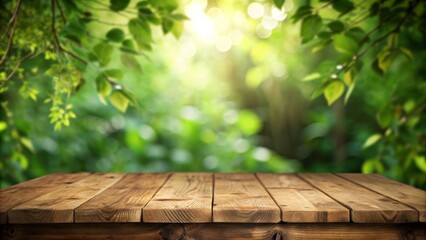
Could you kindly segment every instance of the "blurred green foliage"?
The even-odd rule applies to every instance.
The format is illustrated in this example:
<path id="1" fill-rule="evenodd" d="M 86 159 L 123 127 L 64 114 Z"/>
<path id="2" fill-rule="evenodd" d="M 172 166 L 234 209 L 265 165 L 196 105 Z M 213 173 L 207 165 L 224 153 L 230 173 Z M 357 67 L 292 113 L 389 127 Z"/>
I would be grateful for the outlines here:
<path id="1" fill-rule="evenodd" d="M 0 66 L 0 178 L 2 187 L 52 172 L 102 171 L 111 172 L 197 171 L 344 172 L 377 172 L 422 188 L 426 188 L 426 121 L 425 40 L 424 27 L 425 1 L 367 1 L 363 0 L 315 1 L 230 1 L 176 0 L 108 1 L 91 0 L 11 1 L 1 2 L 0 21 L 5 27 L 0 43 L 2 60 Z"/>

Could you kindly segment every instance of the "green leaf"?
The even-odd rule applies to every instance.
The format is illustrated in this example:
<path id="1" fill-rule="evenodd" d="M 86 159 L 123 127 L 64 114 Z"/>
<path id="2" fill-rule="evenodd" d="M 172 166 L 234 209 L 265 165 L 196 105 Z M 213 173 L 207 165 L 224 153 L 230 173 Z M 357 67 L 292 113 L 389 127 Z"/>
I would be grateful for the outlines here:
<path id="1" fill-rule="evenodd" d="M 21 137 L 20 140 L 20 141 L 22 144 L 24 146 L 29 150 L 34 153 L 35 151 L 35 149 L 30 139 L 29 139 L 25 137 Z"/>
<path id="2" fill-rule="evenodd" d="M 341 13 L 346 13 L 350 11 L 355 8 L 354 4 L 351 1 L 347 0 L 336 0 L 338 1 L 334 1 L 333 6 L 332 5 L 333 9 L 334 9 Z"/>
<path id="3" fill-rule="evenodd" d="M 110 45 L 106 43 L 98 43 L 93 49 L 95 55 L 98 59 L 101 65 L 104 66 L 108 65 L 109 61 L 110 63 L 112 53 L 113 51 L 113 47 Z"/>
<path id="4" fill-rule="evenodd" d="M 174 35 L 176 39 L 179 39 L 184 29 L 184 25 L 183 22 L 179 21 L 175 21 L 172 29 L 172 34 Z"/>
<path id="5" fill-rule="evenodd" d="M 312 15 L 303 19 L 301 29 L 302 42 L 305 43 L 309 41 L 314 38 L 314 36 L 318 33 L 321 28 L 322 24 L 322 19 L 317 15 Z"/>
<path id="6" fill-rule="evenodd" d="M 339 34 L 334 36 L 334 46 L 336 50 L 342 53 L 353 55 L 357 55 L 356 54 L 359 48 L 359 46 L 357 42 L 355 40 L 348 36 L 343 34 Z"/>
<path id="7" fill-rule="evenodd" d="M 110 96 L 110 100 L 113 105 L 119 110 L 124 113 L 126 110 L 128 106 L 129 101 L 126 96 L 121 92 L 123 91 L 117 90 L 119 91 L 114 91 Z"/>
<path id="8" fill-rule="evenodd" d="M 378 66 L 383 72 L 387 72 L 390 67 L 396 58 L 397 56 L 397 51 L 393 49 L 385 47 L 378 55 Z"/>
<path id="9" fill-rule="evenodd" d="M 375 169 L 376 161 L 376 159 L 369 159 L 363 163 L 362 168 L 362 173 L 366 174 L 371 173 L 373 173 Z"/>
<path id="10" fill-rule="evenodd" d="M 137 106 L 139 105 L 136 99 L 131 92 L 130 92 L 125 89 L 120 89 L 119 91 L 124 95 L 133 106 Z"/>
<path id="11" fill-rule="evenodd" d="M 116 12 L 124 10 L 129 4 L 130 2 L 130 0 L 110 0 L 110 8 L 111 10 Z"/>
<path id="12" fill-rule="evenodd" d="M 426 160 L 425 156 L 416 156 L 414 159 L 416 166 L 424 173 L 426 173 Z"/>
<path id="13" fill-rule="evenodd" d="M 106 103 L 105 98 L 110 94 L 111 90 L 111 86 L 107 80 L 104 74 L 100 74 L 96 79 L 95 81 L 96 85 L 96 89 L 102 102 L 105 103 Z"/>
<path id="14" fill-rule="evenodd" d="M 174 20 L 179 21 L 190 20 L 186 15 L 178 13 L 174 13 L 176 14 L 171 14 L 169 17 Z"/>
<path id="15" fill-rule="evenodd" d="M 398 48 L 400 52 L 402 52 L 404 55 L 405 56 L 410 60 L 414 60 L 413 54 L 409 49 L 401 47 L 402 48 Z"/>
<path id="16" fill-rule="evenodd" d="M 7 129 L 7 123 L 4 121 L 0 121 L 0 132 L 5 131 L 3 130 Z"/>
<path id="17" fill-rule="evenodd" d="M 122 42 L 122 47 L 120 47 L 120 50 L 124 52 L 134 54 L 138 54 L 138 52 L 135 46 L 133 41 L 129 39 L 127 39 Z"/>
<path id="18" fill-rule="evenodd" d="M 363 42 L 362 42 L 366 35 L 365 31 L 359 27 L 354 27 L 345 32 L 345 34 L 351 38 L 361 46 Z"/>
<path id="19" fill-rule="evenodd" d="M 379 141 L 382 137 L 381 134 L 374 134 L 370 136 L 365 142 L 363 146 L 364 149 L 369 147 L 373 145 Z"/>
<path id="20" fill-rule="evenodd" d="M 324 92 L 325 87 L 328 85 L 329 81 L 327 80 L 328 81 L 324 81 L 319 84 L 314 90 L 311 94 L 311 98 L 312 100 L 315 99 L 323 94 Z"/>
<path id="21" fill-rule="evenodd" d="M 172 20 L 168 19 L 164 19 L 162 23 L 162 29 L 164 34 L 166 34 L 172 30 L 174 23 Z"/>
<path id="22" fill-rule="evenodd" d="M 328 105 L 330 105 L 336 101 L 343 93 L 345 88 L 344 84 L 340 81 L 338 80 L 334 80 L 336 81 L 333 81 L 326 86 L 324 90 L 324 95 L 327 101 Z"/>
<path id="23" fill-rule="evenodd" d="M 345 83 L 347 86 L 351 86 L 353 84 L 356 74 L 356 70 L 353 68 L 348 69 L 350 70 L 345 71 L 343 75 L 343 79 Z"/>
<path id="24" fill-rule="evenodd" d="M 379 60 L 377 59 L 375 59 L 372 64 L 372 67 L 375 72 L 380 75 L 383 75 L 384 74 L 383 70 L 379 67 Z"/>
<path id="25" fill-rule="evenodd" d="M 126 54 L 121 54 L 120 59 L 121 57 L 121 61 L 123 64 L 125 66 L 131 70 L 135 71 L 136 72 L 142 72 L 142 68 L 138 61 L 137 62 L 136 58 L 130 55 Z"/>
<path id="26" fill-rule="evenodd" d="M 134 38 L 137 43 L 139 48 L 141 49 L 150 50 L 150 44 L 152 41 L 151 31 L 150 27 L 147 22 L 142 21 L 139 19 L 133 19 L 129 21 L 128 26 L 130 32 Z"/>
<path id="27" fill-rule="evenodd" d="M 107 39 L 114 42 L 120 42 L 125 38 L 125 34 L 124 33 L 121 29 L 117 28 L 112 28 L 106 35 Z"/>
<path id="28" fill-rule="evenodd" d="M 371 173 L 376 172 L 381 173 L 384 171 L 384 167 L 383 164 L 378 160 L 380 159 L 369 159 L 363 163 L 362 168 L 362 173 Z"/>
<path id="29" fill-rule="evenodd" d="M 354 81 L 350 86 L 349 84 L 349 87 L 345 95 L 344 103 L 346 104 L 348 101 L 354 89 L 356 84 L 355 83 Z"/>
<path id="30" fill-rule="evenodd" d="M 302 81 L 311 81 L 319 79 L 321 76 L 321 74 L 317 72 L 310 74 L 303 78 Z"/>
<path id="31" fill-rule="evenodd" d="M 312 14 L 312 9 L 314 9 L 310 6 L 303 6 L 299 7 L 293 17 L 292 16 L 293 22 L 296 22 L 305 17 Z"/>
<path id="32" fill-rule="evenodd" d="M 339 33 L 343 31 L 344 29 L 344 24 L 340 21 L 336 20 L 331 22 L 328 24 L 328 26 L 333 33 Z"/>
<path id="33" fill-rule="evenodd" d="M 277 8 L 280 9 L 282 8 L 285 2 L 285 0 L 274 0 L 274 3 Z"/>
<path id="34" fill-rule="evenodd" d="M 123 77 L 124 73 L 119 69 L 107 69 L 109 70 L 105 70 L 104 73 L 111 79 L 115 80 L 119 80 Z"/>
<path id="35" fill-rule="evenodd" d="M 376 117 L 379 124 L 383 129 L 389 127 L 393 119 L 393 116 L 392 111 L 389 106 L 390 105 L 384 105 L 377 114 Z"/>

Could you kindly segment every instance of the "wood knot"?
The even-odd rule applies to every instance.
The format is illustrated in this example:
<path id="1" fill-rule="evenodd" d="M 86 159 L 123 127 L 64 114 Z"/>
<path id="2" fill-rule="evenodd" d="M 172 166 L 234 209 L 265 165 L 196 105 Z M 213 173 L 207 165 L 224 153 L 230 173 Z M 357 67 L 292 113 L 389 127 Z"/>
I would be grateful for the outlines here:
<path id="1" fill-rule="evenodd" d="M 169 224 L 160 229 L 159 234 L 162 240 L 182 240 L 184 239 L 186 235 L 186 231 L 184 225 L 182 224 Z"/>

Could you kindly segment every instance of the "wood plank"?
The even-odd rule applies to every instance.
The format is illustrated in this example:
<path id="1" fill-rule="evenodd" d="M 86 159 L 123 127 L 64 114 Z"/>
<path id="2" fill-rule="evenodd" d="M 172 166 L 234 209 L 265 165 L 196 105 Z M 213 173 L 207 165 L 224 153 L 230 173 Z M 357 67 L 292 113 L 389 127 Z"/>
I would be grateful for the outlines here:
<path id="1" fill-rule="evenodd" d="M 374 192 L 342 178 L 332 174 L 326 173 L 322 174 L 300 174 L 298 175 L 323 192 L 331 197 L 343 205 L 351 209 L 351 221 L 359 223 L 393 223 L 416 222 L 418 221 L 418 213 L 417 211 L 389 198 Z"/>
<path id="2" fill-rule="evenodd" d="M 233 222 L 268 223 L 279 222 L 281 219 L 280 215 L 280 210 L 273 200 L 257 179 L 254 174 L 234 174 L 216 173 L 214 176 L 214 193 L 213 216 L 213 222 Z"/>
<path id="3" fill-rule="evenodd" d="M 426 191 L 389 179 L 378 174 L 354 174 L 348 173 L 346 174 L 337 174 L 340 176 L 374 191 L 393 199 L 410 206 L 415 209 L 419 212 L 419 222 L 426 222 Z"/>
<path id="4" fill-rule="evenodd" d="M 86 177 L 91 174 L 87 172 L 83 172 L 79 173 L 54 173 L 43 176 L 26 181 L 9 187 L 4 189 L 0 189 L 0 193 L 5 190 L 8 189 L 16 189 L 29 188 L 52 187 L 56 187 L 59 185 L 65 185 L 73 183 L 80 180 L 85 177 Z"/>
<path id="5" fill-rule="evenodd" d="M 68 185 L 80 180 L 90 175 L 89 173 L 75 173 L 73 174 L 59 173 L 48 175 L 25 182 L 0 190 L 0 224 L 6 223 L 7 219 L 8 211 L 14 207 L 38 197 L 49 192 L 53 191 L 62 185 Z"/>
<path id="6" fill-rule="evenodd" d="M 59 223 L 74 222 L 74 209 L 112 185 L 123 177 L 123 174 L 99 174 L 101 173 L 91 175 L 81 180 L 71 184 L 63 186 L 15 207 L 9 211 L 8 215 L 10 223 Z"/>
<path id="7" fill-rule="evenodd" d="M 192 239 L 215 240 L 219 239 L 224 240 L 246 239 L 255 240 L 275 240 L 290 239 L 295 240 L 310 239 L 321 240 L 325 239 L 366 240 L 386 239 L 386 240 L 409 239 L 426 239 L 426 231 L 423 224 L 419 223 L 411 224 L 366 224 L 340 223 L 318 224 L 301 223 L 297 224 L 293 223 L 284 224 L 280 223 L 262 224 L 247 223 L 243 224 L 236 223 L 232 224 L 220 223 L 178 224 L 167 224 L 123 223 L 119 224 L 113 223 L 84 224 L 80 223 L 72 224 L 32 224 L 0 225 L 0 239 L 21 239 L 42 240 L 75 239 L 142 239 L 147 240 L 156 239 Z"/>
<path id="8" fill-rule="evenodd" d="M 75 222 L 141 222 L 142 216 L 142 209 L 164 183 L 170 174 L 165 173 L 163 174 L 127 174 L 119 181 L 104 191 L 75 209 Z"/>
<path id="9" fill-rule="evenodd" d="M 213 174 L 209 173 L 173 173 L 166 183 L 160 189 L 143 209 L 143 222 L 167 222 L 171 223 L 200 222 L 211 222 L 212 189 Z"/>
<path id="10" fill-rule="evenodd" d="M 281 218 L 283 222 L 350 222 L 350 217 L 349 210 L 331 198 L 320 191 L 314 188 L 309 184 L 294 174 L 257 174 L 258 177 L 280 208 L 282 214 Z"/>

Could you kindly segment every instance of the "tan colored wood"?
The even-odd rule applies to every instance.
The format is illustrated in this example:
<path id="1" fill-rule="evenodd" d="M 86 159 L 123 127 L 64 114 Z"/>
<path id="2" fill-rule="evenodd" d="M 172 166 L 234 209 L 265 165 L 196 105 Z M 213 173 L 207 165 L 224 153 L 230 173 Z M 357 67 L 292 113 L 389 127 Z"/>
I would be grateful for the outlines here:
<path id="1" fill-rule="evenodd" d="M 347 174 L 338 174 L 338 175 L 369 189 L 391 198 L 409 206 L 415 209 L 419 212 L 419 222 L 426 222 L 426 191 L 401 183 L 392 180 L 384 177 L 378 174 L 353 174 L 349 173 Z"/>
<path id="2" fill-rule="evenodd" d="M 75 209 L 75 222 L 141 222 L 142 216 L 142 209 L 164 183 L 169 175 L 170 174 L 165 173 L 163 174 L 127 174 L 119 181 L 104 191 Z"/>
<path id="3" fill-rule="evenodd" d="M 381 239 L 386 240 L 409 239 L 426 239 L 426 233 L 424 224 L 364 224 L 342 223 L 316 224 L 302 223 L 296 224 L 292 223 L 284 224 L 256 224 L 250 223 L 242 224 L 212 223 L 190 224 L 177 224 L 111 223 L 85 224 L 76 223 L 72 224 L 32 224 L 0 225 L 0 235 L 0 239 L 29 239 L 33 240 L 84 239 L 141 239 L 145 240 L 158 239 L 171 239 L 234 240 L 242 239 L 259 240 L 280 240 L 289 239 L 293 240 L 312 239 L 318 240 L 329 239 L 339 240 L 343 239 L 348 240 L 374 240 Z"/>
<path id="4" fill-rule="evenodd" d="M 304 179 L 309 182 L 317 188 L 343 205 L 349 207 L 351 210 L 351 221 L 359 223 L 393 223 L 416 222 L 418 221 L 418 213 L 417 211 L 389 198 L 374 192 L 356 184 L 332 174 L 325 173 L 323 174 L 298 174 Z"/>
<path id="5" fill-rule="evenodd" d="M 63 186 L 15 207 L 9 211 L 8 215 L 10 223 L 67 223 L 74 222 L 74 209 L 112 185 L 122 178 L 124 174 L 93 174 L 81 180 L 71 184 Z"/>
<path id="6" fill-rule="evenodd" d="M 213 222 L 240 222 L 263 223 L 269 223 L 278 222 L 281 220 L 279 207 L 275 203 L 268 193 L 253 174 L 234 174 L 216 173 L 214 176 L 214 193 L 213 216 Z"/>
<path id="7" fill-rule="evenodd" d="M 198 222 L 211 222 L 212 189 L 213 174 L 209 173 L 173 173 L 165 184 L 160 189 L 143 209 L 143 222 L 166 222 L 175 223 Z"/>
<path id="8" fill-rule="evenodd" d="M 281 217 L 283 222 L 350 222 L 350 217 L 349 210 L 331 198 L 320 191 L 314 188 L 309 184 L 294 174 L 257 174 L 258 177 L 280 208 L 282 215 Z"/>
<path id="9" fill-rule="evenodd" d="M 88 176 L 90 173 L 77 173 L 73 174 L 59 173 L 48 175 L 25 182 L 0 190 L 0 224 L 7 223 L 7 215 L 9 210 L 16 206 L 31 200 L 42 195 L 52 191 L 59 187 L 63 185 L 67 185 L 71 184 Z"/>

